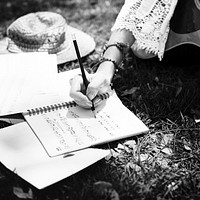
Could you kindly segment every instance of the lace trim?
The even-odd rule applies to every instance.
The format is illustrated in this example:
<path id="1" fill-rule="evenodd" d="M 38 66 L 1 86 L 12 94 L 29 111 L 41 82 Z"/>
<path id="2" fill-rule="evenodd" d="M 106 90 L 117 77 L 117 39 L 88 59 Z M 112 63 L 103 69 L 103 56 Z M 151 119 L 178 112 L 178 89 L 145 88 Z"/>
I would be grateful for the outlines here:
<path id="1" fill-rule="evenodd" d="M 113 31 L 119 29 L 126 29 L 132 32 L 136 40 L 132 47 L 135 49 L 145 49 L 147 52 L 156 54 L 159 58 L 161 60 L 163 56 L 166 42 L 168 37 L 169 29 L 169 23 L 178 0 L 125 0 L 125 3 L 122 8 L 116 20 L 114 25 L 111 30 Z"/>

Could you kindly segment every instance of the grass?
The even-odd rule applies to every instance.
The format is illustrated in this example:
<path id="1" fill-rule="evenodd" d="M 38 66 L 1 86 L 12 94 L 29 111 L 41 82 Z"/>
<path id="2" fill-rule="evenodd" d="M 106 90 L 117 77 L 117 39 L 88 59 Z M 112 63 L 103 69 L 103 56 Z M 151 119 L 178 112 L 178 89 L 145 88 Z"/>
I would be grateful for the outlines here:
<path id="1" fill-rule="evenodd" d="M 111 149 L 111 155 L 105 159 L 68 178 L 53 185 L 43 190 L 38 190 L 33 187 L 18 177 L 8 170 L 2 165 L 0 165 L 0 199 L 4 200 L 23 199 L 46 200 L 74 200 L 111 199 L 111 194 L 116 197 L 112 199 L 130 200 L 134 199 L 141 200 L 166 200 L 177 199 L 187 200 L 191 199 L 195 200 L 200 199 L 200 131 L 199 123 L 194 120 L 200 118 L 200 79 L 198 55 L 196 58 L 189 52 L 198 52 L 199 48 L 195 48 L 188 52 L 188 46 L 185 51 L 183 48 L 166 53 L 164 60 L 160 62 L 156 59 L 144 60 L 134 57 L 130 51 L 127 55 L 125 61 L 121 68 L 114 78 L 114 84 L 117 93 L 124 104 L 132 111 L 150 128 L 150 133 L 119 141 L 103 146 Z M 102 1 L 94 0 L 60 0 L 47 2 L 40 0 L 25 1 L 21 0 L 16 1 L 4 1 L 1 8 L 0 36 L 5 36 L 7 26 L 17 17 L 28 12 L 40 10 L 46 10 L 58 12 L 65 16 L 69 24 L 82 30 L 93 36 L 97 44 L 96 51 L 84 59 L 84 64 L 89 70 L 97 60 L 101 51 L 101 47 L 109 37 L 110 31 L 119 10 L 123 2 L 118 0 L 106 0 Z M 60 65 L 58 70 L 63 71 L 77 67 L 77 62 Z M 0 127 L 4 127 L 9 124 L 0 123 Z M 19 2 L 24 5 L 19 7 Z M 24 195 L 19 198 L 19 194 Z M 169 54 L 175 53 L 175 56 Z"/>

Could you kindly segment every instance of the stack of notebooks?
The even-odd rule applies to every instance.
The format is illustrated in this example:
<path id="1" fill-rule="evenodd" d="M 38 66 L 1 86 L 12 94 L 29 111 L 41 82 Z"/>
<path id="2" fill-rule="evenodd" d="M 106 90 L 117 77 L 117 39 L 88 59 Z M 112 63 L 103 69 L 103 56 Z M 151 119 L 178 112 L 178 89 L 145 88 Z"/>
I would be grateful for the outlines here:
<path id="1" fill-rule="evenodd" d="M 0 56 L 1 63 L 3 63 L 0 78 L 0 93 L 2 98 L 0 100 L 0 117 L 3 119 L 10 119 L 16 114 L 22 116 L 21 120 L 15 124 L 6 128 L 0 129 L 0 161 L 8 168 L 39 189 L 44 188 L 73 174 L 85 168 L 108 155 L 110 151 L 96 148 L 97 145 L 131 137 L 148 131 L 148 127 L 136 116 L 124 106 L 114 91 L 106 95 L 102 96 L 103 100 L 102 104 L 95 109 L 95 118 L 90 109 L 85 109 L 78 106 L 69 96 L 69 92 L 70 88 L 69 81 L 73 76 L 80 73 L 80 69 L 72 70 L 60 73 L 57 72 L 56 57 L 45 53 L 25 53 L 27 54 L 7 55 Z"/>

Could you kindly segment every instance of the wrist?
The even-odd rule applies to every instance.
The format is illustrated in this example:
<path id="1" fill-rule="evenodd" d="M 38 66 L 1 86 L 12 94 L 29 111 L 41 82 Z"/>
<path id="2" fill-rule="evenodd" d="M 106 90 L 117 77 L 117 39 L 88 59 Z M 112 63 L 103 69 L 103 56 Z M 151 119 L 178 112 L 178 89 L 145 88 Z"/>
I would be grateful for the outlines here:
<path id="1" fill-rule="evenodd" d="M 115 73 L 116 68 L 115 67 L 114 63 L 113 63 L 109 61 L 105 61 L 101 63 L 100 63 L 96 72 L 97 73 L 99 73 L 106 77 L 106 78 L 109 83 L 109 85 L 112 81 L 113 77 Z"/>
<path id="2" fill-rule="evenodd" d="M 117 49 L 120 53 L 122 55 L 117 56 L 120 57 L 124 58 L 126 53 L 127 53 L 130 48 L 130 47 L 127 43 L 117 42 L 113 42 L 115 43 L 111 43 L 109 44 L 107 43 L 104 45 L 102 55 L 103 55 L 105 54 L 107 50 L 113 49 Z M 111 51 L 112 53 L 112 50 Z"/>

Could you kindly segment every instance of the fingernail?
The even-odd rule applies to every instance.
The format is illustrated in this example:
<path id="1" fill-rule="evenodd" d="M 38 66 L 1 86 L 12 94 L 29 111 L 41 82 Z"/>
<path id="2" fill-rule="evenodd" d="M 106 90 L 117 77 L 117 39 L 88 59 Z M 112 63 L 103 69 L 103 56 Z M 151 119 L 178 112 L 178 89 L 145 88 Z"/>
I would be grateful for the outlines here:
<path id="1" fill-rule="evenodd" d="M 95 95 L 91 94 L 90 92 L 87 96 L 90 101 L 92 101 L 94 99 Z"/>
<path id="2" fill-rule="evenodd" d="M 96 100 L 95 98 L 93 102 L 98 105 L 102 100 L 98 98 Z"/>
<path id="3" fill-rule="evenodd" d="M 89 107 L 93 106 L 92 105 L 92 102 L 90 102 L 92 101 L 88 102 L 85 104 Z"/>

